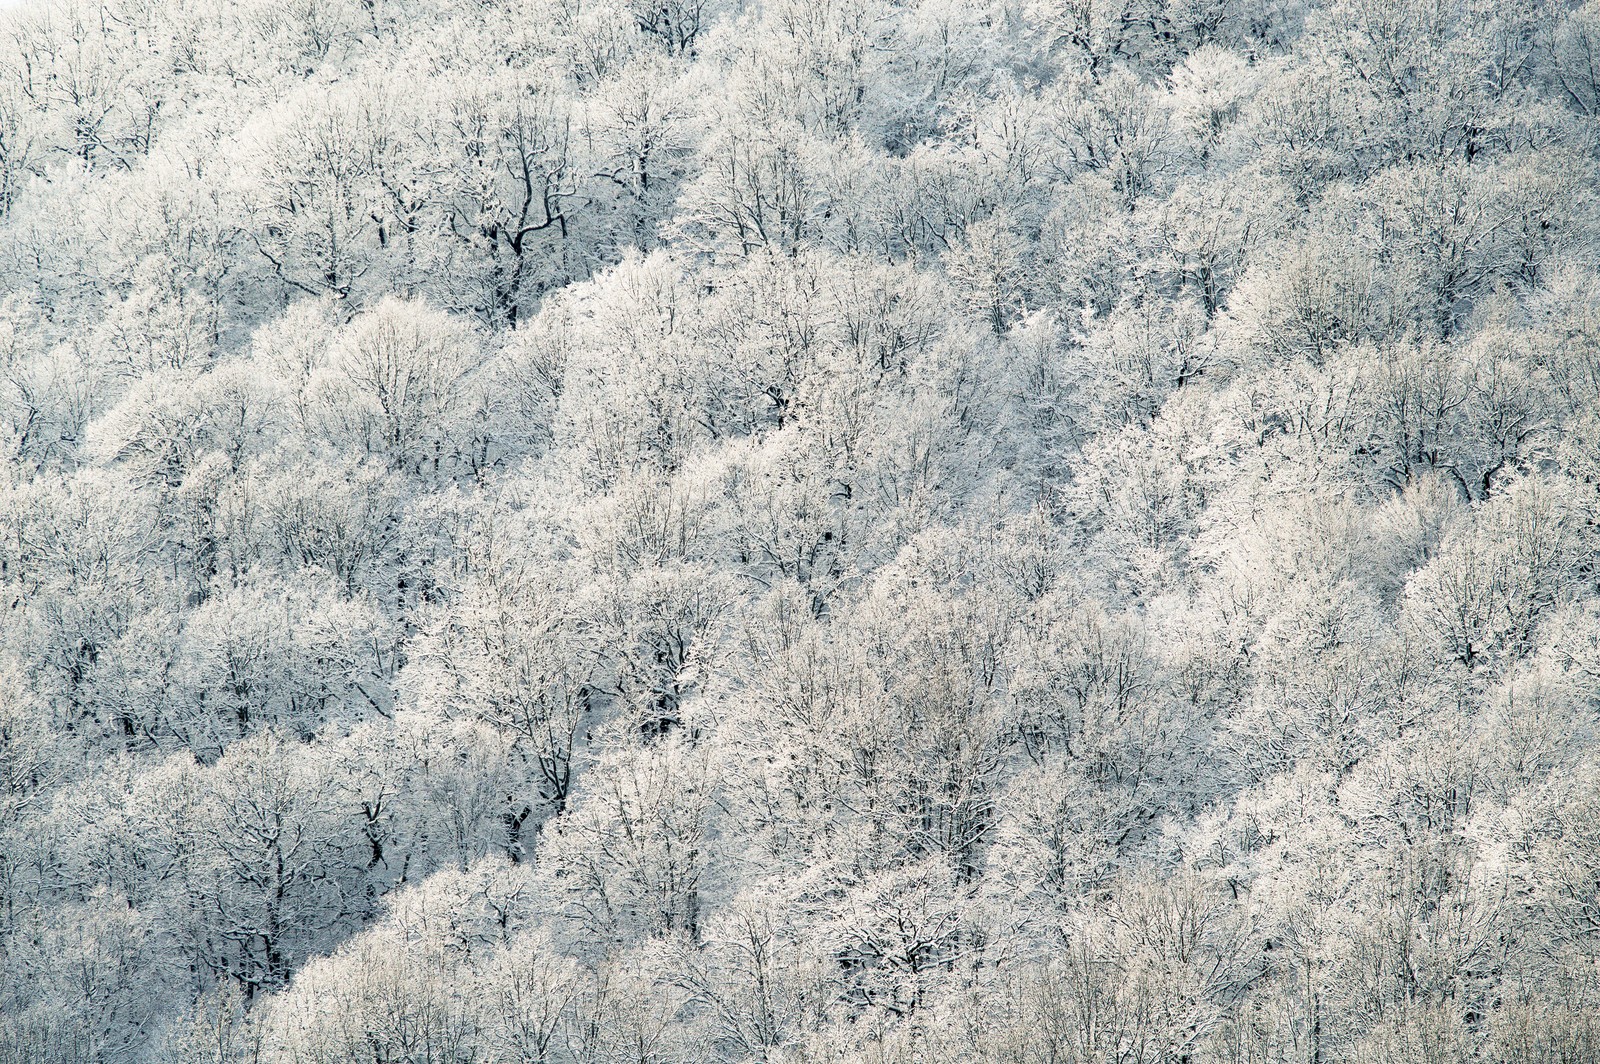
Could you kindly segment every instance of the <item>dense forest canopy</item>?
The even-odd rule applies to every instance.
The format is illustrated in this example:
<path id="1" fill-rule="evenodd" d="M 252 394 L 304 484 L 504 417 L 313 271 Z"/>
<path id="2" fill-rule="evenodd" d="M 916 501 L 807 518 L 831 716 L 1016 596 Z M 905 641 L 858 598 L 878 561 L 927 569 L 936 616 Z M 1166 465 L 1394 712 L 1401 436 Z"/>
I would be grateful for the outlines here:
<path id="1" fill-rule="evenodd" d="M 0 1064 L 938 1064 L 1594 1062 L 1600 1041 L 1600 3 L 1547 0 L 25 0 L 0 21 Z"/>

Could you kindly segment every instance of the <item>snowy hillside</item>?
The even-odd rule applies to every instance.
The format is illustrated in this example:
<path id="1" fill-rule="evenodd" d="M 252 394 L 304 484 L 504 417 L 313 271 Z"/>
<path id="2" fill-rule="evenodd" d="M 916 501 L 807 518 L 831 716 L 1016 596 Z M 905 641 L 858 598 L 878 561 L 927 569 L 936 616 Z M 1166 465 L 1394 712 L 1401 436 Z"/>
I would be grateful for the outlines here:
<path id="1" fill-rule="evenodd" d="M 23 0 L 0 11 L 0 1064 L 1420 1064 L 1600 1062 L 1600 0 Z"/>

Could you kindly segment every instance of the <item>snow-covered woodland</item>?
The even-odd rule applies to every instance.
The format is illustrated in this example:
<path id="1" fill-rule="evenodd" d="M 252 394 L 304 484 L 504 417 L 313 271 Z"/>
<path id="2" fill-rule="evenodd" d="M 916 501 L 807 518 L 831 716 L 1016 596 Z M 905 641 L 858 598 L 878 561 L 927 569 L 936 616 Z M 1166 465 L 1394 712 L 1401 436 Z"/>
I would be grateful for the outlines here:
<path id="1" fill-rule="evenodd" d="M 1600 1054 L 1600 0 L 27 0 L 0 13 L 0 1064 L 1246 1064 L 1586 1064 Z"/>

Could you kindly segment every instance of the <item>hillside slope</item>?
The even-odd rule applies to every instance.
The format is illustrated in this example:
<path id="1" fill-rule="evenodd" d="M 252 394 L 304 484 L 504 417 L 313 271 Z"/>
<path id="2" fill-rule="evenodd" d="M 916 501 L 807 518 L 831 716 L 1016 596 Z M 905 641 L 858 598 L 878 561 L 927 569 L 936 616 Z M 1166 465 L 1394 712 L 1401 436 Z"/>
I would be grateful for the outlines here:
<path id="1" fill-rule="evenodd" d="M 1600 63 L 1600 1 L 1481 0 L 29 0 L 0 18 L 0 1064 L 179 1062 L 450 1064 L 1451 1062 L 1600 1061 Z"/>

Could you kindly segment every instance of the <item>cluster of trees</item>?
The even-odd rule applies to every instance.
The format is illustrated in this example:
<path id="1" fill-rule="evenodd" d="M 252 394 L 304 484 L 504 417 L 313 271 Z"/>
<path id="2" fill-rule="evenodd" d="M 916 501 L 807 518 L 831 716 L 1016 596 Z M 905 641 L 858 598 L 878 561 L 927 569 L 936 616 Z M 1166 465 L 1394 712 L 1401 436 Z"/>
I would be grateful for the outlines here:
<path id="1" fill-rule="evenodd" d="M 29 0 L 0 19 L 0 1063 L 777 1064 L 1600 1061 L 1600 158 L 1600 3 L 1554 0 Z"/>

